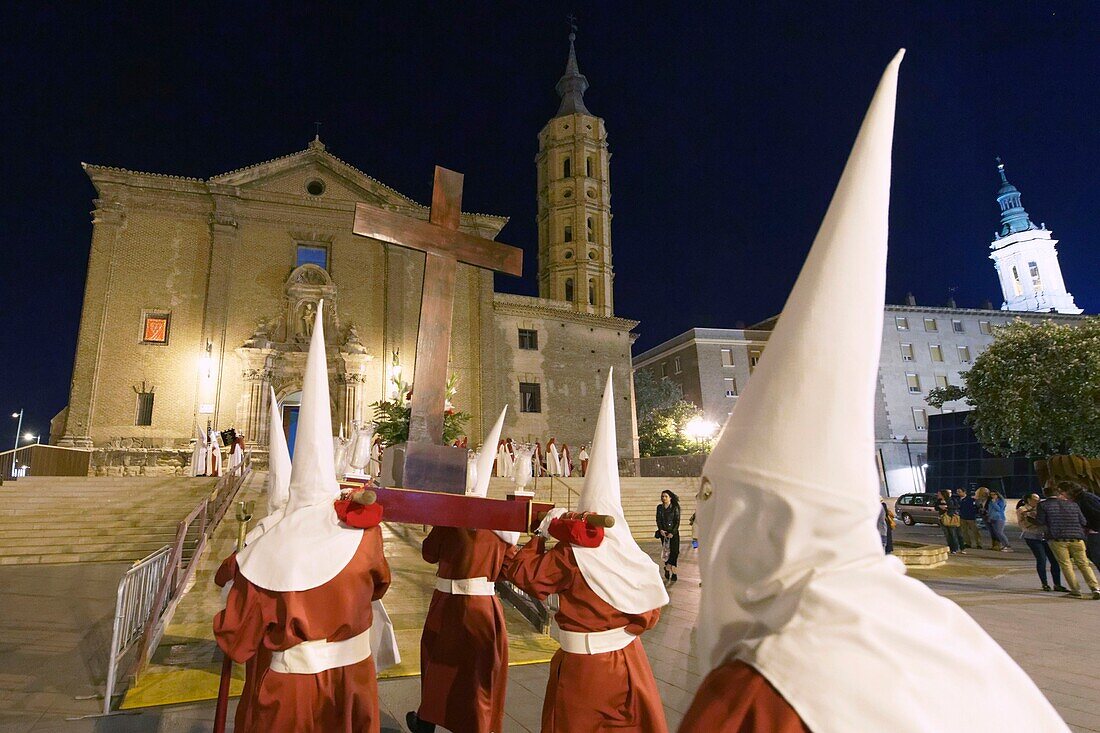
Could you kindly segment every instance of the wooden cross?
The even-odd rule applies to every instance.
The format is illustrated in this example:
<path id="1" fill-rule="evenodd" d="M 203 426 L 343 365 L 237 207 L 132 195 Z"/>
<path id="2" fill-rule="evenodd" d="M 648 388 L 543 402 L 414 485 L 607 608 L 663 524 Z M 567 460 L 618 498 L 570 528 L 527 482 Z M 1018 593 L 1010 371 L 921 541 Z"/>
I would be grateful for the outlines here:
<path id="1" fill-rule="evenodd" d="M 455 280 L 458 262 L 516 276 L 522 275 L 522 249 L 458 231 L 460 222 L 463 175 L 436 165 L 429 221 L 425 222 L 361 203 L 356 204 L 353 233 L 425 253 L 424 281 L 417 342 L 409 434 L 409 443 L 441 445 L 442 441 Z"/>

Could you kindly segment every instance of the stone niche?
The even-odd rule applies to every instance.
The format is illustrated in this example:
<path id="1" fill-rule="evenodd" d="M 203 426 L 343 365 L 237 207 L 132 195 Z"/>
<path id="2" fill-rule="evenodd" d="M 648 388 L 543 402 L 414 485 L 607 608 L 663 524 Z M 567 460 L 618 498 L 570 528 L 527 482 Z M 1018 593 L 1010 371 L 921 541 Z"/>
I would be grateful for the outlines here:
<path id="1" fill-rule="evenodd" d="M 292 271 L 286 283 L 284 302 L 279 313 L 261 320 L 251 337 L 235 350 L 242 368 L 243 388 L 237 405 L 236 424 L 250 440 L 249 446 L 267 446 L 269 437 L 270 389 L 274 389 L 278 399 L 301 389 L 308 349 L 319 301 L 324 298 L 324 323 L 334 430 L 350 436 L 353 422 L 361 422 L 368 417 L 365 390 L 367 364 L 374 358 L 362 343 L 354 323 L 341 324 L 337 288 L 324 268 L 306 263 Z"/>

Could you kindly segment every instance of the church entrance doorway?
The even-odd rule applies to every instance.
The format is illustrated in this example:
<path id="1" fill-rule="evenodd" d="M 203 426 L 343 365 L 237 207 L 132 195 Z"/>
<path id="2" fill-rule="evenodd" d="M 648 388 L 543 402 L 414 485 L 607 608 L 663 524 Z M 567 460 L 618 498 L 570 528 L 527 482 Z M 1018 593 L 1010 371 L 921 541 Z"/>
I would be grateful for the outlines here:
<path id="1" fill-rule="evenodd" d="M 302 391 L 297 391 L 287 395 L 281 402 L 282 428 L 286 437 L 288 448 L 291 458 L 293 458 L 295 445 L 296 428 L 300 410 Z"/>

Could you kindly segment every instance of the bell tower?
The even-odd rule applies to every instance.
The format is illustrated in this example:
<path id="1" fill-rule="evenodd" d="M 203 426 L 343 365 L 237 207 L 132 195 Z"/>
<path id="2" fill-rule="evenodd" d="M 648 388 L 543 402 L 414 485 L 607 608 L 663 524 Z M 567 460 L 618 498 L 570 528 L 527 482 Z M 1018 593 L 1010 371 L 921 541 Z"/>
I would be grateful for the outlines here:
<path id="1" fill-rule="evenodd" d="M 996 196 L 1001 214 L 1001 228 L 990 245 L 991 255 L 1004 295 L 1003 310 L 1079 314 L 1083 310 L 1076 306 L 1072 295 L 1066 289 L 1059 264 L 1056 246 L 1057 242 L 1044 224 L 1037 226 L 1032 222 L 1022 204 L 1020 191 L 1007 180 L 1004 165 L 998 157 L 997 168 L 1001 183 Z"/>
<path id="2" fill-rule="evenodd" d="M 539 297 L 570 302 L 577 311 L 613 316 L 613 273 L 611 263 L 609 157 L 604 121 L 590 112 L 585 105 L 583 96 L 589 85 L 587 79 L 580 73 L 575 52 L 575 32 L 570 32 L 566 69 L 555 88 L 561 99 L 558 111 L 539 133 L 539 149 L 536 159 L 538 196 L 537 216 L 539 251 Z"/>

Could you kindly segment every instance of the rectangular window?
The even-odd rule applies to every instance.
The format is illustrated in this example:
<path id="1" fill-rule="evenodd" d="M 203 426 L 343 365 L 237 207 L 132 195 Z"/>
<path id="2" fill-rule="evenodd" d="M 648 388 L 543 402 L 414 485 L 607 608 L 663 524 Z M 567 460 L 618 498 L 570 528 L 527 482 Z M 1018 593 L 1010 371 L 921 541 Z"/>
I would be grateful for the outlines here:
<path id="1" fill-rule="evenodd" d="M 952 319 L 952 326 L 954 333 L 964 333 L 964 327 L 961 320 Z"/>
<path id="2" fill-rule="evenodd" d="M 1014 265 L 1011 269 L 1013 278 L 1012 282 L 1015 297 L 1022 295 L 1022 285 L 1017 267 Z"/>
<path id="3" fill-rule="evenodd" d="M 919 408 L 912 408 L 914 424 L 917 430 L 927 430 L 927 414 L 925 409 Z"/>
<path id="4" fill-rule="evenodd" d="M 726 397 L 733 397 L 737 396 L 737 388 L 735 378 L 731 377 L 726 377 L 724 380 L 724 384 Z"/>
<path id="5" fill-rule="evenodd" d="M 658 368 L 658 375 L 661 379 L 667 377 L 667 362 L 662 362 Z"/>
<path id="6" fill-rule="evenodd" d="M 912 345 L 907 343 L 900 344 L 901 352 L 902 357 L 903 361 L 914 361 L 914 353 Z"/>
<path id="7" fill-rule="evenodd" d="M 136 416 L 135 425 L 140 426 L 151 426 L 154 401 L 154 393 L 150 391 L 141 391 L 137 393 Z"/>
<path id="8" fill-rule="evenodd" d="M 758 349 L 751 349 L 749 353 L 750 373 L 755 369 L 759 362 L 762 354 L 762 351 Z"/>
<path id="9" fill-rule="evenodd" d="M 674 374 L 678 374 L 682 373 L 682 369 L 680 357 L 673 357 L 673 368 Z"/>
<path id="10" fill-rule="evenodd" d="M 908 318 L 904 317 L 895 317 L 896 326 L 897 330 L 901 331 L 905 331 L 909 330 Z"/>
<path id="11" fill-rule="evenodd" d="M 586 177 L 593 177 L 593 159 L 590 157 L 586 157 Z"/>
<path id="12" fill-rule="evenodd" d="M 957 351 L 960 363 L 970 363 L 971 359 L 970 351 L 967 346 L 957 346 Z"/>
<path id="13" fill-rule="evenodd" d="M 572 225 L 568 224 L 564 226 L 563 239 L 564 242 L 572 242 L 573 236 Z"/>
<path id="14" fill-rule="evenodd" d="M 571 167 L 571 160 L 569 157 L 565 157 L 563 161 L 563 177 L 568 178 L 572 176 Z"/>
<path id="15" fill-rule="evenodd" d="M 167 344 L 169 339 L 170 321 L 170 314 L 166 312 L 151 312 L 147 311 L 143 313 L 142 338 L 142 343 L 151 344 Z"/>
<path id="16" fill-rule="evenodd" d="M 733 350 L 730 348 L 721 348 L 721 362 L 723 367 L 734 367 L 733 354 Z"/>
<path id="17" fill-rule="evenodd" d="M 594 241 L 594 217 L 587 217 L 586 222 L 586 231 L 587 241 Z"/>
<path id="18" fill-rule="evenodd" d="M 924 318 L 924 327 L 927 332 L 938 332 L 938 326 L 937 322 L 935 318 Z"/>
<path id="19" fill-rule="evenodd" d="M 915 394 L 919 394 L 921 391 L 919 376 L 914 373 L 906 373 L 906 379 L 909 393 Z"/>
<path id="20" fill-rule="evenodd" d="M 929 347 L 931 359 L 934 362 L 943 362 L 944 360 L 941 344 L 930 344 Z"/>
<path id="21" fill-rule="evenodd" d="M 522 350 L 538 350 L 538 331 L 534 329 L 526 329 L 520 328 L 518 330 L 519 348 Z"/>
<path id="22" fill-rule="evenodd" d="M 992 333 L 991 323 L 988 321 L 979 321 L 979 325 L 980 333 L 987 335 L 991 335 Z"/>
<path id="23" fill-rule="evenodd" d="M 1028 263 L 1030 275 L 1032 280 L 1033 288 L 1036 292 L 1042 292 L 1043 287 L 1038 267 L 1036 262 L 1030 262 Z"/>
<path id="24" fill-rule="evenodd" d="M 935 378 L 937 388 L 944 389 L 949 386 L 948 377 L 945 375 L 936 375 Z"/>
<path id="25" fill-rule="evenodd" d="M 541 413 L 541 403 L 540 384 L 536 383 L 528 383 L 522 382 L 519 384 L 520 392 L 520 411 L 524 413 Z"/>
<path id="26" fill-rule="evenodd" d="M 328 268 L 328 247 L 324 245 L 308 244 L 297 244 L 296 268 L 306 264 L 313 264 L 327 270 Z"/>

